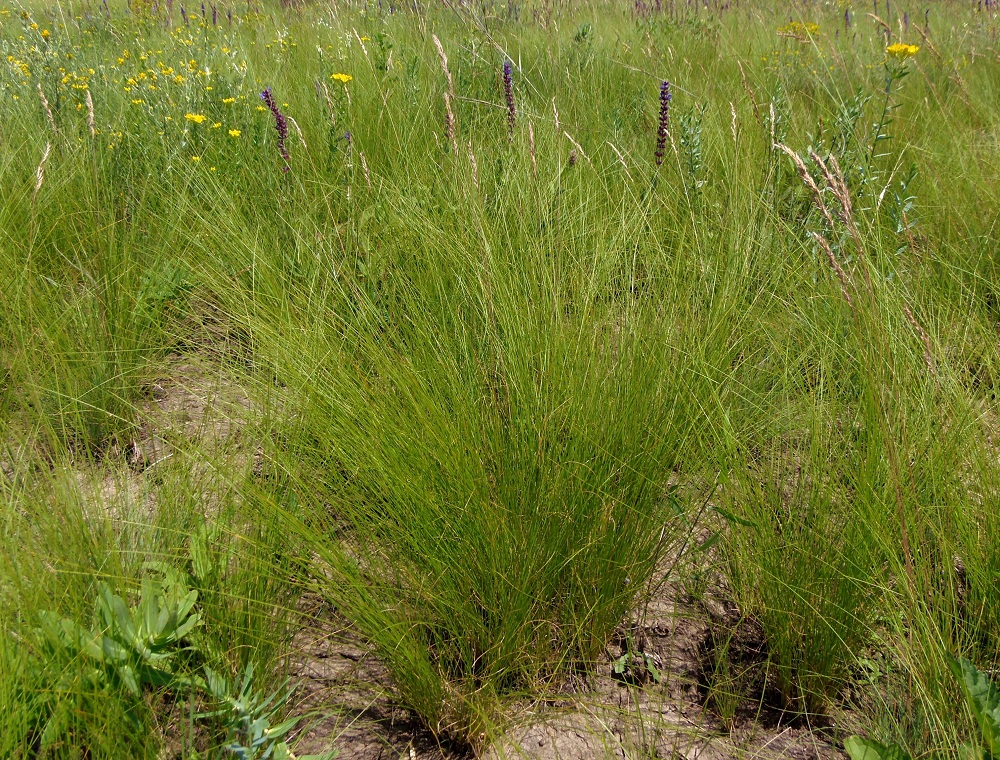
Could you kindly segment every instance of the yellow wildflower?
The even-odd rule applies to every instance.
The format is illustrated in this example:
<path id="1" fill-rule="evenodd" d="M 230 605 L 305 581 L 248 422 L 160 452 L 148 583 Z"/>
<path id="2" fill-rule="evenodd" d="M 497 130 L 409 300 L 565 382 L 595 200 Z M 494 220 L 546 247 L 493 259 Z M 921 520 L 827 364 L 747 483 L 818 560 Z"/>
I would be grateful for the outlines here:
<path id="1" fill-rule="evenodd" d="M 200 156 L 191 156 L 191 161 L 196 163 L 199 162 L 200 162 L 201 158 Z"/>
<path id="2" fill-rule="evenodd" d="M 229 98 L 225 98 L 221 101 L 225 104 L 231 104 L 235 102 L 235 97 L 227 97 Z"/>
<path id="3" fill-rule="evenodd" d="M 886 52 L 887 54 L 900 60 L 915 56 L 919 50 L 919 46 L 902 43 L 895 43 L 886 47 Z"/>
<path id="4" fill-rule="evenodd" d="M 221 123 L 219 122 L 217 122 L 212 124 L 212 128 L 215 129 L 221 127 Z"/>
<path id="5" fill-rule="evenodd" d="M 197 124 L 200 124 L 206 120 L 206 116 L 200 114 L 188 113 L 184 115 L 186 119 Z"/>
<path id="6" fill-rule="evenodd" d="M 131 102 L 134 105 L 140 105 L 144 103 L 144 99 L 132 99 Z"/>
<path id="7" fill-rule="evenodd" d="M 337 81 L 341 82 L 345 84 L 352 80 L 353 78 L 351 75 L 342 73 L 333 73 L 330 78 Z"/>
<path id="8" fill-rule="evenodd" d="M 813 36 L 818 35 L 820 30 L 818 24 L 811 22 L 804 23 L 797 21 L 792 21 L 778 28 L 777 32 L 779 36 L 795 38 L 801 41 Z"/>
<path id="9" fill-rule="evenodd" d="M 46 29 L 42 29 L 41 35 L 44 39 L 48 39 L 51 35 L 50 30 Z"/>
<path id="10" fill-rule="evenodd" d="M 236 138 L 240 137 L 241 133 L 242 132 L 238 129 L 230 129 L 228 133 L 230 137 Z"/>

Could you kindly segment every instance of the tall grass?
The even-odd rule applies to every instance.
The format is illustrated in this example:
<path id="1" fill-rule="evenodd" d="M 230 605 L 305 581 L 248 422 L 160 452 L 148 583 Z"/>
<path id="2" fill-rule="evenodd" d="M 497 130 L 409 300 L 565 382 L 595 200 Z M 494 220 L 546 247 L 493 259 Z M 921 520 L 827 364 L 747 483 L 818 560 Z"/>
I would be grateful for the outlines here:
<path id="1" fill-rule="evenodd" d="M 946 652 L 964 652 L 986 670 L 996 662 L 996 17 L 959 3 L 893 9 L 892 36 L 922 46 L 915 59 L 887 62 L 885 31 L 857 9 L 751 3 L 727 8 L 580 5 L 455 10 L 345 5 L 217 14 L 187 22 L 151 12 L 64 12 L 5 16 L 0 179 L 0 412 L 10 434 L 2 448 L 6 539 L 21 551 L 0 566 L 0 603 L 10 615 L 0 647 L 13 743 L 36 742 L 31 718 L 53 667 L 32 637 L 39 610 L 90 617 L 99 581 L 134 590 L 151 558 L 184 568 L 205 517 L 233 537 L 224 571 L 201 589 L 209 658 L 232 673 L 246 661 L 263 662 L 276 680 L 289 634 L 292 605 L 306 586 L 327 598 L 385 663 L 399 697 L 442 740 L 478 748 L 504 728 L 505 710 L 515 701 L 556 692 L 579 669 L 593 668 L 618 627 L 654 584 L 702 561 L 678 562 L 697 514 L 689 495 L 717 482 L 710 506 L 725 517 L 719 551 L 723 590 L 763 630 L 768 660 L 759 664 L 784 709 L 809 716 L 853 709 L 869 730 L 915 751 L 948 753 L 968 733 L 949 675 Z M 126 453 L 154 424 L 144 398 L 170 352 L 205 355 L 250 390 L 251 408 L 239 422 L 245 448 L 223 455 L 205 441 L 189 441 L 138 478 L 151 493 L 152 517 L 102 518 L 94 472 L 126 472 Z M 95 695 L 79 664 L 62 663 L 81 706 L 65 744 L 108 755 L 101 738 L 126 730 L 128 699 Z M 662 166 L 655 155 L 662 81 L 672 82 Z M 287 119 L 286 159 L 263 90 Z M 822 169 L 835 156 L 843 170 L 842 189 Z M 157 737 L 133 754 L 156 754 Z"/>

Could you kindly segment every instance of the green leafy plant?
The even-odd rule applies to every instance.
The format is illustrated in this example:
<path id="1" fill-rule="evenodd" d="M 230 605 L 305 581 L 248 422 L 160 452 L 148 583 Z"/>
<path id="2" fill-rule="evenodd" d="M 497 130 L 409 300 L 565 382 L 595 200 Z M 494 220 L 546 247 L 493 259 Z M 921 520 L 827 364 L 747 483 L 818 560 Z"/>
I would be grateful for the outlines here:
<path id="1" fill-rule="evenodd" d="M 851 736 L 845 742 L 845 749 L 852 760 L 910 760 L 910 755 L 898 745 L 893 744 L 885 745 L 877 741 L 856 736 Z"/>
<path id="2" fill-rule="evenodd" d="M 1000 692 L 989 678 L 979 670 L 966 658 L 948 656 L 949 664 L 956 679 L 962 688 L 968 704 L 980 729 L 984 760 L 988 760 L 1000 757 Z"/>
<path id="3" fill-rule="evenodd" d="M 142 583 L 139 602 L 132 608 L 105 584 L 101 584 L 96 607 L 106 632 L 96 634 L 72 620 L 44 610 L 40 615 L 40 631 L 50 654 L 66 654 L 90 663 L 85 676 L 94 686 L 122 686 L 130 696 L 139 697 L 145 687 L 157 687 L 206 695 L 221 705 L 216 709 L 196 715 L 200 719 L 216 718 L 224 726 L 228 738 L 224 749 L 242 760 L 292 759 L 293 755 L 284 738 L 306 715 L 300 715 L 274 725 L 276 714 L 286 706 L 296 687 L 287 683 L 267 697 L 255 692 L 254 665 L 249 662 L 235 682 L 207 666 L 191 667 L 181 660 L 185 652 L 198 653 L 187 637 L 202 623 L 201 613 L 194 611 L 199 592 L 188 589 L 180 573 L 158 562 L 154 565 L 162 577 L 147 576 Z M 52 746 L 66 730 L 69 722 L 69 703 L 61 703 L 52 712 L 41 732 L 41 746 Z M 332 760 L 335 752 L 304 756 L 300 760 Z"/>
<path id="4" fill-rule="evenodd" d="M 277 760 L 286 760 L 293 757 L 284 738 L 305 716 L 297 716 L 276 724 L 271 724 L 276 715 L 286 704 L 296 689 L 288 684 L 265 698 L 254 692 L 254 663 L 249 663 L 238 678 L 233 682 L 206 666 L 205 671 L 207 692 L 222 705 L 218 710 L 202 714 L 201 717 L 222 717 L 229 732 L 227 743 L 223 748 L 242 760 L 266 760 L 273 757 Z M 337 755 L 336 750 L 317 755 L 300 756 L 300 760 L 330 760 Z"/>
<path id="5" fill-rule="evenodd" d="M 986 674 L 980 671 L 966 658 L 948 655 L 949 666 L 962 690 L 980 731 L 981 752 L 976 752 L 976 747 L 967 744 L 963 747 L 970 758 L 979 756 L 982 760 L 995 760 L 1000 757 L 1000 692 Z M 887 744 L 853 735 L 845 741 L 845 749 L 852 760 L 911 760 L 910 754 L 897 744 Z"/>

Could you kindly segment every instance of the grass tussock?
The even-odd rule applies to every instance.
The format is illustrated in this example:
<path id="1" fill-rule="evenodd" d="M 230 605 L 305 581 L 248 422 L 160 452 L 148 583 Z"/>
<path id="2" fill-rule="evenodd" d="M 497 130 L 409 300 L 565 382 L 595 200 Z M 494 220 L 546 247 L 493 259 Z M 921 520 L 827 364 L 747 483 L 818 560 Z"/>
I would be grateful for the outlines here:
<path id="1" fill-rule="evenodd" d="M 481 751 L 505 732 L 511 706 L 560 695 L 578 676 L 610 667 L 608 646 L 661 585 L 727 597 L 742 623 L 715 625 L 707 669 L 707 706 L 730 724 L 761 700 L 808 723 L 846 726 L 921 756 L 957 756 L 980 715 L 950 673 L 963 655 L 970 684 L 998 663 L 997 377 L 996 173 L 1000 163 L 996 8 L 943 1 L 928 9 L 786 4 L 518 4 L 447 7 L 355 3 L 184 7 L 136 1 L 125 6 L 0 7 L 0 186 L 0 450 L 0 717 L 2 757 L 283 756 L 309 721 L 285 686 L 296 631 L 316 624 L 302 612 L 318 599 L 384 664 L 395 701 L 451 749 Z"/>

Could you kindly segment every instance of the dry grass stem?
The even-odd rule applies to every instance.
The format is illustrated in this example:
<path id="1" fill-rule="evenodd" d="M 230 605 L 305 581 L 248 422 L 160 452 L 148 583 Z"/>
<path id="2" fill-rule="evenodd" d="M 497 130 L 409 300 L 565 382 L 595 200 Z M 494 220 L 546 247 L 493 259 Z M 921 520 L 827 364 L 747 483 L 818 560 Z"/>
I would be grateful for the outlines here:
<path id="1" fill-rule="evenodd" d="M 92 138 L 96 136 L 94 108 L 93 102 L 89 88 L 85 92 L 85 98 L 87 109 L 87 120 L 89 132 Z"/>
<path id="2" fill-rule="evenodd" d="M 54 136 L 58 136 L 58 131 L 51 108 L 42 88 L 41 83 L 37 83 L 37 90 L 44 110 Z"/>

